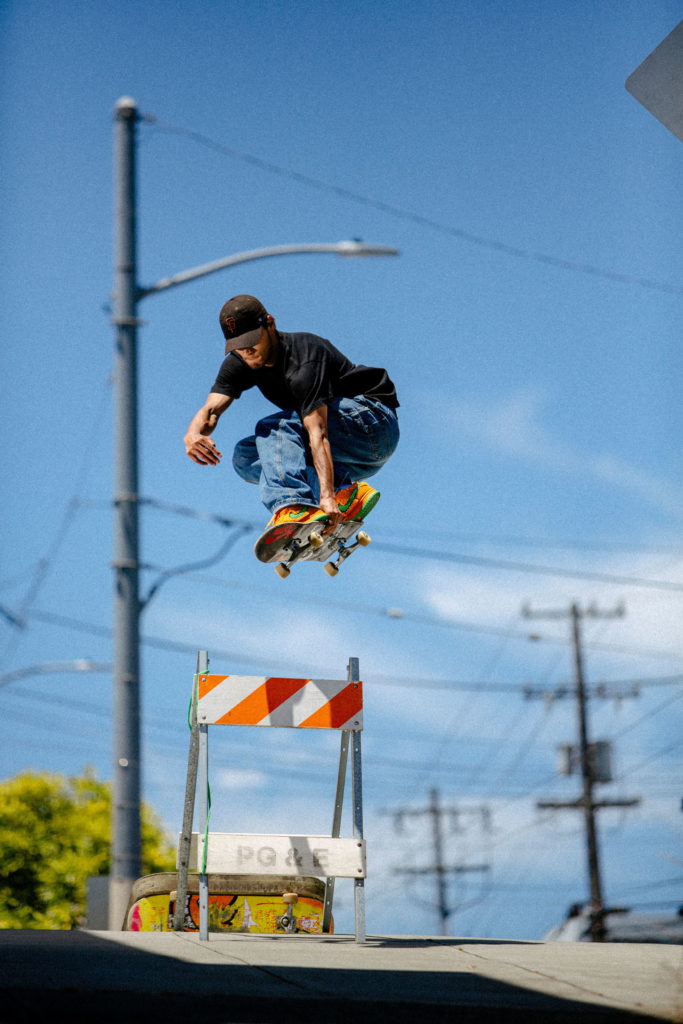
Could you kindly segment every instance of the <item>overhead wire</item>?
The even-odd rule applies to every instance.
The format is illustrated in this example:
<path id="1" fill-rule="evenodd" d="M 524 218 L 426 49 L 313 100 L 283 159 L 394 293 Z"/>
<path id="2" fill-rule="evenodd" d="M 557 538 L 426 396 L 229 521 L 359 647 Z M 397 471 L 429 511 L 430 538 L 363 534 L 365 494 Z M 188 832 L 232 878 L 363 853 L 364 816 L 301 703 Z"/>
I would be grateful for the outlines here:
<path id="1" fill-rule="evenodd" d="M 563 539 L 540 537 L 461 533 L 451 530 L 447 532 L 431 530 L 420 530 L 421 536 L 438 538 L 440 544 L 445 537 L 450 542 L 457 542 L 509 547 L 525 546 L 561 550 L 583 550 L 617 552 L 640 552 L 667 555 L 667 565 L 670 556 L 676 556 L 675 561 L 680 561 L 683 556 L 680 546 L 668 544 L 647 544 L 632 542 L 617 542 L 610 540 Z M 213 522 L 223 525 L 237 525 L 259 533 L 262 529 L 262 522 L 206 510 L 149 496 L 139 496 L 139 504 L 184 517 Z M 111 499 L 80 498 L 81 503 L 87 507 L 105 510 L 114 506 Z M 396 526 L 391 533 L 414 537 L 414 530 L 408 532 Z"/>
<path id="2" fill-rule="evenodd" d="M 552 704 L 545 702 L 544 711 L 537 724 L 532 724 L 530 731 L 519 739 L 519 750 L 512 758 L 496 778 L 500 779 L 506 774 L 509 779 L 530 753 L 533 748 L 533 743 L 541 730 L 546 724 L 552 708 Z M 523 704 L 519 709 L 512 725 L 502 732 L 496 747 L 496 755 L 505 749 L 507 738 L 514 735 L 514 730 L 526 713 L 526 709 Z M 560 652 L 552 652 L 551 663 L 546 669 L 546 678 L 548 678 L 561 654 Z M 483 758 L 478 770 L 482 771 L 487 762 L 486 758 Z M 492 782 L 488 784 L 494 793 L 497 782 Z"/>
<path id="3" fill-rule="evenodd" d="M 467 686 L 479 693 L 497 689 L 497 687 L 486 686 L 482 687 L 480 683 L 462 684 L 455 681 L 450 681 L 446 680 L 440 681 L 424 680 L 422 684 L 427 686 L 434 685 L 454 688 L 462 685 Z M 177 642 L 172 642 L 166 641 L 161 638 L 155 638 L 151 637 L 146 639 L 153 645 L 168 649 L 185 651 L 192 649 L 194 652 L 194 645 L 180 644 Z M 392 677 L 382 680 L 378 679 L 377 682 L 381 684 L 383 682 L 395 685 L 401 685 L 402 683 L 413 686 L 415 682 L 414 679 L 401 680 L 400 678 Z M 442 622 L 431 616 L 430 624 L 442 624 L 451 626 L 478 629 L 477 625 L 473 623 L 466 624 L 460 623 Z M 681 677 L 661 677 L 651 681 L 653 685 L 673 683 L 681 683 Z M 196 510 L 187 509 L 181 506 L 167 506 L 167 510 L 177 512 L 184 514 L 196 515 Z M 111 631 L 108 629 L 97 628 L 95 624 L 87 624 L 87 628 L 95 631 L 102 635 L 110 635 Z M 515 634 L 509 630 L 497 631 L 505 638 L 516 635 L 521 638 L 527 638 L 527 633 Z M 519 693 L 519 687 L 514 687 L 508 686 L 504 688 L 508 692 L 514 691 Z M 224 523 L 227 526 L 226 517 L 216 517 L 215 519 Z M 60 618 L 64 621 L 64 617 L 56 617 L 52 617 L 53 621 Z M 387 614 L 387 610 L 381 609 L 381 614 Z M 205 514 L 201 517 L 208 518 L 213 518 Z M 488 632 L 490 628 L 484 627 L 484 631 Z M 73 619 L 68 625 L 74 625 Z M 357 606 L 351 606 L 356 610 Z M 429 617 L 422 617 L 423 620 Z M 245 528 L 249 524 L 244 524 Z"/>
<path id="4" fill-rule="evenodd" d="M 483 688 L 490 684 L 490 675 L 502 657 L 509 642 L 509 636 L 504 636 L 489 659 L 481 676 Z M 447 742 L 454 742 L 451 734 L 456 721 L 461 734 L 463 730 L 463 722 L 470 718 L 475 708 L 475 701 L 468 702 L 467 715 L 465 719 L 454 719 L 453 725 L 447 731 L 444 741 L 436 759 L 434 767 L 438 768 L 439 763 Z M 471 768 L 469 777 L 465 782 L 466 786 L 474 777 L 479 778 L 484 769 L 490 765 L 490 740 L 487 744 L 487 749 L 482 758 Z M 513 727 L 506 725 L 501 734 L 500 739 L 513 733 Z M 514 717 L 514 724 L 525 711 L 522 706 Z M 477 691 L 480 700 L 485 694 L 485 690 L 481 688 Z"/>
<path id="5" fill-rule="evenodd" d="M 683 592 L 683 584 L 632 577 L 618 576 L 523 563 L 512 562 L 440 551 L 416 550 L 408 546 L 391 545 L 382 541 L 374 543 L 375 548 L 428 559 L 444 560 L 531 573 L 537 571 L 541 574 L 577 578 L 588 578 L 608 583 L 669 589 Z M 446 619 L 424 613 L 408 612 L 400 608 L 379 608 L 353 603 L 328 600 L 328 604 L 357 612 L 376 614 L 386 617 L 440 626 L 444 628 L 468 630 L 494 635 L 517 637 L 525 640 L 529 638 L 529 631 L 516 631 L 495 626 L 452 619 Z M 220 525 L 234 528 L 245 533 L 260 530 L 259 524 L 235 517 L 216 514 L 140 496 L 140 504 L 181 515 L 215 522 Z M 191 566 L 184 566 L 181 571 L 187 579 L 196 579 L 229 589 L 244 589 L 246 585 L 220 577 L 196 573 Z M 673 653 L 616 644 L 596 645 L 595 649 L 608 650 L 666 657 L 679 657 Z M 156 571 L 166 579 L 178 572 L 175 568 L 148 563 L 143 568 Z M 553 637 L 537 636 L 538 642 L 559 643 L 563 645 L 569 641 Z M 85 504 L 109 507 L 110 503 L 86 501 Z M 249 593 L 258 592 L 258 588 L 249 583 Z M 295 595 L 294 600 L 303 600 Z"/>
<path id="6" fill-rule="evenodd" d="M 369 614 L 398 621 L 403 621 L 446 629 L 529 641 L 532 637 L 528 630 L 516 630 L 488 624 L 406 610 L 400 607 L 374 606 L 357 601 L 347 602 L 327 597 L 325 601 L 326 607 L 334 608 L 365 616 Z M 647 647 L 619 644 L 595 644 L 587 643 L 586 647 L 598 650 L 679 660 L 681 656 L 676 652 L 666 651 Z M 234 590 L 248 590 L 250 594 L 270 594 L 269 589 L 207 574 L 188 573 L 187 578 L 222 588 Z M 534 642 L 567 647 L 569 638 L 550 635 L 533 635 Z M 313 599 L 292 593 L 287 599 L 299 603 L 310 604 Z M 160 566 L 148 566 L 160 571 Z"/>
<path id="7" fill-rule="evenodd" d="M 497 568 L 502 570 L 575 579 L 580 579 L 641 588 L 650 588 L 683 593 L 683 583 L 661 580 L 655 580 L 639 577 L 549 566 L 451 552 L 433 551 L 408 545 L 398 545 L 383 541 L 375 542 L 376 549 L 399 555 L 417 557 L 429 560 L 435 560 L 480 567 Z"/>
<path id="8" fill-rule="evenodd" d="M 177 512 L 181 514 L 193 516 L 197 515 L 197 511 L 186 507 L 164 505 L 164 503 L 158 503 L 158 507 L 164 507 L 169 511 Z M 523 745 L 520 757 L 524 757 L 530 748 Z M 203 518 L 214 518 L 205 513 L 199 515 Z M 506 635 L 511 635 L 511 631 L 505 631 Z M 226 517 L 214 517 L 222 520 Z M 358 610 L 357 605 L 354 605 L 354 610 Z M 438 768 L 438 763 L 432 767 Z M 482 691 L 478 687 L 478 692 Z M 470 704 L 470 712 L 472 706 Z M 516 759 L 514 764 L 517 764 Z M 151 500 L 149 503 L 152 504 Z"/>
<path id="9" fill-rule="evenodd" d="M 502 242 L 437 220 L 387 202 L 363 195 L 348 188 L 331 184 L 308 174 L 290 170 L 261 157 L 218 142 L 199 132 L 158 120 L 152 115 L 146 115 L 142 120 L 160 133 L 185 137 L 198 144 L 219 154 L 258 168 L 267 173 L 291 180 L 310 188 L 371 208 L 398 219 L 409 222 L 469 244 L 484 248 L 517 259 L 539 263 L 559 269 L 608 280 L 617 283 L 655 290 L 671 294 L 683 294 L 683 288 L 677 285 L 651 279 L 638 275 L 621 273 L 603 269 L 586 262 L 574 261 Z"/>
<path id="10" fill-rule="evenodd" d="M 683 740 L 679 739 L 660 750 L 650 755 L 635 765 L 623 771 L 612 780 L 615 782 L 620 782 L 639 772 L 643 767 L 661 759 L 673 751 L 683 747 Z"/>
<path id="11" fill-rule="evenodd" d="M 54 536 L 45 555 L 38 560 L 27 590 L 16 613 L 16 631 L 10 638 L 0 659 L 0 665 L 6 665 L 16 651 L 21 639 L 21 625 L 40 594 L 57 556 L 81 506 L 80 496 L 84 489 L 95 454 L 96 446 L 93 442 L 85 446 L 76 474 L 71 496 L 67 503 Z M 99 425 L 103 422 L 102 409 L 103 401 L 95 402 L 95 412 L 91 428 L 87 436 L 92 439 L 97 436 Z M 105 396 L 110 393 L 112 379 L 108 376 L 105 380 L 103 390 Z"/>
<path id="12" fill-rule="evenodd" d="M 679 700 L 683 699 L 683 691 L 666 699 L 653 708 L 646 712 L 633 722 L 630 723 L 610 737 L 613 742 L 622 737 L 635 728 L 644 722 L 655 716 L 668 707 Z"/>
<path id="13" fill-rule="evenodd" d="M 168 126 L 157 126 L 161 129 L 191 136 L 196 141 L 268 171 L 289 177 L 306 184 L 376 208 L 390 214 L 450 235 L 463 241 L 492 249 L 504 254 L 544 263 L 564 269 L 602 277 L 625 284 L 632 284 L 683 295 L 683 288 L 631 275 L 618 274 L 585 264 L 577 263 L 508 245 L 449 226 L 392 205 L 354 193 L 347 189 L 335 187 L 306 175 L 301 175 L 247 154 L 239 153 L 214 143 L 197 133 Z M 445 558 L 451 561 L 513 570 L 596 580 L 630 586 L 653 587 L 666 590 L 683 591 L 683 584 L 595 573 L 576 572 L 543 566 L 526 565 L 454 554 Z M 41 590 L 46 577 L 77 512 L 78 500 L 75 495 L 68 504 L 59 530 L 45 557 L 38 562 L 29 588 L 20 608 L 23 617 L 28 615 Z M 375 543 L 376 549 L 401 554 L 415 554 L 425 558 L 434 558 L 436 554 L 407 550 L 399 551 L 395 546 L 385 545 Z M 194 650 L 194 646 L 174 643 L 158 638 L 148 638 L 147 642 L 175 650 Z M 621 735 L 681 697 L 676 694 L 617 735 Z M 452 628 L 477 629 L 476 625 L 440 623 L 435 620 L 430 624 L 448 625 Z M 499 632 L 505 646 L 508 638 L 524 635 Z M 655 755 L 655 759 L 675 748 L 675 744 Z M 478 627 L 480 632 L 494 632 L 494 630 Z M 108 630 L 100 635 L 111 635 Z"/>
<path id="14" fill-rule="evenodd" d="M 475 681 L 428 678 L 372 673 L 372 680 L 379 685 L 418 687 L 426 689 L 442 689 L 465 690 L 473 692 L 525 694 L 528 688 L 527 684 L 509 684 L 503 683 L 485 684 Z M 113 628 L 56 613 L 35 609 L 30 615 L 31 618 L 104 637 L 111 637 Z M 197 652 L 197 645 L 143 633 L 140 638 L 142 644 L 158 649 L 185 654 Z M 263 668 L 272 663 L 260 656 L 257 657 L 216 647 L 211 649 L 214 657 L 228 659 L 246 664 L 257 664 Z M 646 678 L 640 677 L 633 681 L 643 686 L 683 685 L 683 675 Z M 626 685 L 623 680 L 616 683 L 606 685 Z M 284 660 L 278 659 L 277 665 L 282 668 Z M 298 663 L 288 662 L 290 666 Z"/>
<path id="15" fill-rule="evenodd" d="M 459 709 L 451 716 L 447 723 L 434 755 L 431 766 L 426 766 L 421 775 L 414 783 L 414 788 L 418 789 L 425 786 L 432 772 L 438 770 L 445 752 L 449 745 L 457 743 L 464 732 L 464 728 L 474 712 L 476 702 L 472 700 L 467 700 L 463 712 Z M 484 682 L 499 660 L 508 641 L 505 637 L 497 646 L 493 656 L 488 660 L 485 670 L 481 676 L 482 682 Z"/>

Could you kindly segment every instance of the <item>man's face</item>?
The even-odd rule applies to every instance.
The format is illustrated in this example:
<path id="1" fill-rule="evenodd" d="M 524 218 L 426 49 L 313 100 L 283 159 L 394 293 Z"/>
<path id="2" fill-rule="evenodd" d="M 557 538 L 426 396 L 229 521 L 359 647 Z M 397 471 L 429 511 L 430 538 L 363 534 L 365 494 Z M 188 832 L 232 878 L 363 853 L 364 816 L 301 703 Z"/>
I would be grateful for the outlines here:
<path id="1" fill-rule="evenodd" d="M 270 366 L 274 364 L 277 352 L 277 337 L 273 329 L 269 326 L 261 327 L 261 333 L 258 342 L 253 346 L 246 348 L 240 348 L 235 350 L 250 369 L 259 369 L 265 366 Z"/>

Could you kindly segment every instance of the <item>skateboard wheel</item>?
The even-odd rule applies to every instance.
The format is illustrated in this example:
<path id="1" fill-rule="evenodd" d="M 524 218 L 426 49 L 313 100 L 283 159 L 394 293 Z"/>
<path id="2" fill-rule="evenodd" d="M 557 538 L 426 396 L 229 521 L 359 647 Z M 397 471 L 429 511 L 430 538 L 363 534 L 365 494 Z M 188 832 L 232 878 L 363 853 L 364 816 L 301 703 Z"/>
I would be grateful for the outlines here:
<path id="1" fill-rule="evenodd" d="M 291 905 L 295 904 L 298 900 L 298 893 L 286 892 L 282 894 L 282 899 L 285 904 Z"/>
<path id="2" fill-rule="evenodd" d="M 286 565 L 282 563 L 278 563 L 275 567 L 276 574 L 284 579 L 290 575 L 290 569 Z"/>
<path id="3" fill-rule="evenodd" d="M 356 539 L 358 543 L 362 546 L 366 546 L 371 543 L 371 538 L 366 531 L 360 531 L 357 535 Z"/>
<path id="4" fill-rule="evenodd" d="M 338 566 L 334 562 L 329 562 L 324 565 L 325 572 L 331 577 L 334 577 L 338 574 L 339 570 Z"/>
<path id="5" fill-rule="evenodd" d="M 323 538 L 321 534 L 317 532 L 312 532 L 309 536 L 308 540 L 311 546 L 315 549 L 320 548 L 323 544 Z"/>

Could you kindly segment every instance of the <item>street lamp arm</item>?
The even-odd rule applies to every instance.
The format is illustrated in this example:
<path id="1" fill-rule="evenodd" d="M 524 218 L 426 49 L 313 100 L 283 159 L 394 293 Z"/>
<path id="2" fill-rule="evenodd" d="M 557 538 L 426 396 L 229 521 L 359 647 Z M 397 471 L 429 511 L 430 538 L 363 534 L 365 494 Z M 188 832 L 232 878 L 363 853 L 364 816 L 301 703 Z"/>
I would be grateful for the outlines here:
<path id="1" fill-rule="evenodd" d="M 160 280 L 151 286 L 138 288 L 136 295 L 137 300 L 237 264 L 272 257 L 294 254 L 310 253 L 314 254 L 329 253 L 349 258 L 358 258 L 380 256 L 396 256 L 400 252 L 392 247 L 377 245 L 367 245 L 357 240 L 334 243 L 301 243 L 262 248 L 231 255 L 210 263 L 190 269 Z"/>
<path id="2" fill-rule="evenodd" d="M 53 673 L 64 673 L 77 672 L 100 673 L 106 674 L 112 671 L 112 664 L 95 662 L 88 659 L 78 659 L 73 661 L 55 662 L 48 662 L 25 667 L 0 674 L 0 687 L 22 678 Z"/>

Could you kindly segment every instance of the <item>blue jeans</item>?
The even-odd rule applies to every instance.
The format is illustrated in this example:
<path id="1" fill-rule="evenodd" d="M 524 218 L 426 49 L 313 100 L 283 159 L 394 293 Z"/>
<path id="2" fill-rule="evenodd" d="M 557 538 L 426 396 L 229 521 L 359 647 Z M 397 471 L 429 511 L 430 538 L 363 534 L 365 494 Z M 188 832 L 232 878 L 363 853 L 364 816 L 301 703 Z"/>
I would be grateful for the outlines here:
<path id="1" fill-rule="evenodd" d="M 289 504 L 318 505 L 320 496 L 319 483 L 313 464 L 306 431 L 298 412 L 284 409 L 265 417 L 257 423 L 255 434 L 238 442 L 234 449 L 233 464 L 236 471 L 245 481 L 258 484 L 261 499 L 271 514 Z M 379 402 L 360 396 L 355 398 L 336 398 L 328 404 L 328 431 L 334 468 L 334 486 L 336 491 L 350 483 L 361 480 L 378 472 L 396 448 L 399 438 L 397 412 Z"/>

